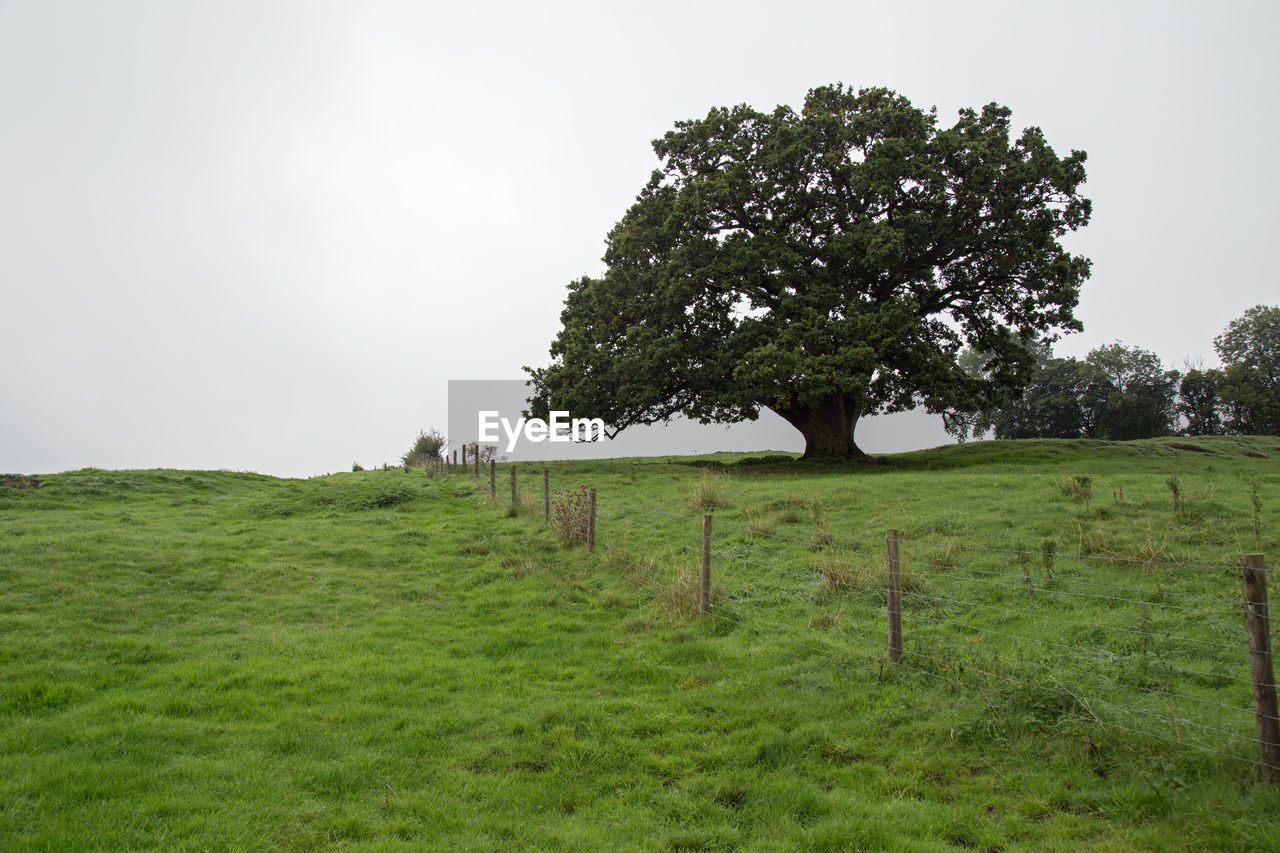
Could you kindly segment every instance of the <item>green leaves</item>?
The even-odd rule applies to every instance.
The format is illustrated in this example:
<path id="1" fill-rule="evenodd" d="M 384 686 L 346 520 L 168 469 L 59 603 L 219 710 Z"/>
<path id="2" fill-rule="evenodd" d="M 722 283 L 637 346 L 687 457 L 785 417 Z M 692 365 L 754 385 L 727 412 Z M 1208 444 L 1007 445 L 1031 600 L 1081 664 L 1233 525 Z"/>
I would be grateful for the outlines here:
<path id="1" fill-rule="evenodd" d="M 1039 344 L 1028 349 L 1039 364 L 1022 393 L 995 403 L 977 417 L 955 419 L 953 432 L 977 436 L 993 429 L 996 438 L 1074 438 L 1083 436 L 1109 440 L 1126 440 L 1168 435 L 1174 431 L 1179 373 L 1164 369 L 1158 356 L 1151 352 L 1117 343 L 1093 349 L 1084 360 L 1052 358 L 1048 349 Z M 970 371 L 986 370 L 981 354 L 966 352 L 962 359 Z"/>
<path id="2" fill-rule="evenodd" d="M 1229 427 L 1235 432 L 1247 434 L 1280 434 L 1280 307 L 1257 305 L 1232 322 L 1223 333 L 1214 340 L 1215 348 L 1226 367 L 1220 392 L 1228 414 Z"/>
<path id="3" fill-rule="evenodd" d="M 1027 380 L 1025 342 L 1080 327 L 1072 314 L 1090 262 L 1064 251 L 1057 238 L 1088 223 L 1090 202 L 1077 194 L 1085 176 L 1083 151 L 1059 159 L 1036 127 L 1011 142 L 1009 109 L 995 104 L 961 112 L 955 126 L 939 130 L 936 115 L 883 88 L 854 90 L 838 84 L 811 90 L 800 113 L 782 105 L 768 115 L 745 105 L 712 108 L 704 119 L 679 122 L 653 145 L 662 163 L 608 239 L 605 276 L 573 284 L 548 368 L 530 371 L 539 397 L 534 409 L 576 407 L 604 417 L 615 430 L 676 415 L 727 422 L 756 416 L 761 405 L 792 414 L 793 424 L 813 405 L 837 411 L 849 436 L 846 448 L 825 447 L 823 455 L 853 455 L 852 428 L 859 415 L 922 404 L 934 411 L 974 409 L 988 388 Z M 959 370 L 955 358 L 965 344 L 990 353 L 993 369 L 980 379 Z"/>

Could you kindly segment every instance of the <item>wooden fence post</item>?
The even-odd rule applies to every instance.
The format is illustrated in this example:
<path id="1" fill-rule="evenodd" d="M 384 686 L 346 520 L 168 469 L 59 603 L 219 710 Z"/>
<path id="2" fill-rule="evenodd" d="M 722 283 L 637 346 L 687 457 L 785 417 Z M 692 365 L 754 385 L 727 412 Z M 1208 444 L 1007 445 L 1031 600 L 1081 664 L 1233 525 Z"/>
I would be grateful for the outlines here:
<path id="1" fill-rule="evenodd" d="M 544 491 L 544 519 L 546 524 L 550 525 L 550 504 L 549 481 L 549 469 L 544 468 L 544 475 L 543 479 Z"/>
<path id="2" fill-rule="evenodd" d="M 477 479 L 480 475 L 480 446 L 478 442 L 475 445 L 475 450 L 473 457 L 474 475 Z"/>
<path id="3" fill-rule="evenodd" d="M 518 509 L 519 500 L 518 500 L 517 477 L 517 470 L 514 465 L 511 470 L 511 502 L 513 508 Z"/>
<path id="4" fill-rule="evenodd" d="M 490 477 L 491 499 L 496 500 L 496 476 L 495 469 L 496 465 L 494 460 L 490 459 Z"/>
<path id="5" fill-rule="evenodd" d="M 463 444 L 461 448 L 461 465 L 465 468 L 467 464 L 467 445 Z"/>
<path id="6" fill-rule="evenodd" d="M 1264 775 L 1270 781 L 1280 780 L 1280 723 L 1278 719 L 1276 687 L 1271 655 L 1266 573 L 1263 554 L 1245 554 L 1243 558 L 1243 574 L 1246 620 L 1250 653 L 1251 677 L 1261 763 Z"/>
<path id="7" fill-rule="evenodd" d="M 888 648 L 891 661 L 897 663 L 900 659 L 902 651 L 901 594 L 902 590 L 899 551 L 899 532 L 891 529 L 886 532 L 887 550 L 887 587 L 888 609 Z"/>
<path id="8" fill-rule="evenodd" d="M 709 614 L 712 606 L 711 599 L 711 554 L 712 532 L 712 515 L 704 513 L 702 531 L 701 568 L 700 577 L 700 598 L 699 609 L 701 614 Z"/>
<path id="9" fill-rule="evenodd" d="M 589 504 L 588 527 L 587 535 L 589 552 L 594 552 L 596 537 L 597 505 L 597 494 L 596 489 L 592 488 L 589 492 Z"/>
<path id="10" fill-rule="evenodd" d="M 458 453 L 457 449 L 453 449 L 452 463 L 455 468 L 458 464 Z"/>

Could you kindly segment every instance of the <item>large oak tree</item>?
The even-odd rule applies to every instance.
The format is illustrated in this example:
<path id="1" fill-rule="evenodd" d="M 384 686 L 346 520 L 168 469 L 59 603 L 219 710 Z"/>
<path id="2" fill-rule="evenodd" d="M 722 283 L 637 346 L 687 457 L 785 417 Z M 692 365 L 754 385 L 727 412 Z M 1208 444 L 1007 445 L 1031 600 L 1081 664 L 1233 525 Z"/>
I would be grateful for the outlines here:
<path id="1" fill-rule="evenodd" d="M 973 410 L 998 390 L 1025 384 L 1036 366 L 1032 344 L 1081 327 L 1073 313 L 1091 262 L 1064 249 L 1059 239 L 1088 222 L 1091 203 L 1078 193 L 1085 176 L 1083 151 L 1060 158 L 1034 126 L 1012 138 L 1009 109 L 996 104 L 961 111 L 953 127 L 939 127 L 935 111 L 922 111 L 893 91 L 834 85 L 811 90 L 800 113 L 784 105 L 767 114 L 745 105 L 712 109 L 704 119 L 680 122 L 653 145 L 662 163 L 608 238 L 604 274 L 571 283 L 548 367 L 529 370 L 535 390 L 530 411 L 539 416 L 554 408 L 606 420 L 611 436 L 631 425 L 659 422 L 680 414 L 708 423 L 753 419 L 767 406 L 803 433 L 808 457 L 862 458 L 853 433 L 860 416 L 923 406 L 934 413 Z M 990 355 L 981 377 L 969 376 L 956 362 L 965 345 Z"/>

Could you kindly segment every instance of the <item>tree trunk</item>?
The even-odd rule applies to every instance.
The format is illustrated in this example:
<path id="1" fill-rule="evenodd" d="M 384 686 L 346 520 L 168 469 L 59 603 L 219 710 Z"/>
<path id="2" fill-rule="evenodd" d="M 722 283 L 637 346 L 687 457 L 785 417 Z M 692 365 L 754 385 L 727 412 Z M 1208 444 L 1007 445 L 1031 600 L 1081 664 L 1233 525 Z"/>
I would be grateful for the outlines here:
<path id="1" fill-rule="evenodd" d="M 835 458 L 866 463 L 871 459 L 858 448 L 854 440 L 854 429 L 860 413 L 859 407 L 850 397 L 834 396 L 823 399 L 821 403 L 810 408 L 780 408 L 775 411 L 800 432 L 805 440 L 805 451 L 801 459 Z"/>

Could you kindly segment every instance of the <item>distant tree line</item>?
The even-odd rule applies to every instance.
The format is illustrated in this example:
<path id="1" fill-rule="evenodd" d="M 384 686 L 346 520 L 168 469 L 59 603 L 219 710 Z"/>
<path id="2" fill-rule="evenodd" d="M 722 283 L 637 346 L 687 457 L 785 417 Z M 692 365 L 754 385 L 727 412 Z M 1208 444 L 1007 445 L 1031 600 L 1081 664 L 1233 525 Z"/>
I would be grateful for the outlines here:
<path id="1" fill-rule="evenodd" d="M 1165 368 L 1156 353 L 1118 343 L 1093 349 L 1084 359 L 1054 357 L 1048 346 L 1029 345 L 1036 357 L 1034 373 L 1021 394 L 993 399 L 977 413 L 947 417 L 947 430 L 960 439 L 992 434 L 999 439 L 1084 437 L 1111 440 L 1125 440 L 1170 435 L 1226 435 L 1249 434 L 1280 435 L 1280 307 L 1258 305 L 1231 322 L 1213 342 L 1222 368 L 1191 366 L 1184 372 Z M 984 354 L 970 350 L 961 353 L 961 364 L 973 376 L 982 376 L 988 360 Z"/>

